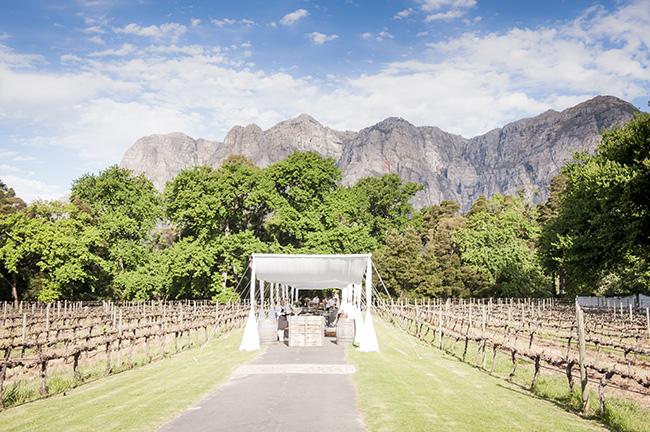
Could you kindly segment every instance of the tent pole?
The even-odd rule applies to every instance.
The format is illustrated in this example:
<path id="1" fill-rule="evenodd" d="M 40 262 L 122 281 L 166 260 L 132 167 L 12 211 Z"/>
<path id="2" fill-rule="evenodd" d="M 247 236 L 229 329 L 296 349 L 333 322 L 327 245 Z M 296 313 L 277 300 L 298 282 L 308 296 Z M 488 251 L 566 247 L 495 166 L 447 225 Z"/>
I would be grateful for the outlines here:
<path id="1" fill-rule="evenodd" d="M 364 352 L 378 352 L 379 350 L 378 343 L 371 314 L 372 302 L 372 261 L 370 255 L 368 258 L 366 273 L 366 292 L 365 296 L 366 302 L 366 315 L 364 323 L 364 328 L 362 338 L 358 350 Z"/>
<path id="2" fill-rule="evenodd" d="M 260 297 L 260 305 L 259 320 L 261 320 L 266 319 L 266 315 L 264 309 L 264 283 L 266 283 L 262 280 L 259 281 Z"/>
<path id="3" fill-rule="evenodd" d="M 250 294 L 250 304 L 251 308 L 254 308 L 255 300 L 255 291 L 256 273 L 255 260 L 253 256 L 253 258 L 251 268 L 251 280 L 250 287 L 251 285 Z"/>
<path id="4" fill-rule="evenodd" d="M 246 351 L 259 350 L 260 348 L 259 331 L 254 309 L 255 303 L 255 282 L 256 278 L 255 265 L 255 254 L 253 254 L 253 259 L 251 267 L 251 277 L 250 294 L 251 298 L 249 314 L 247 319 L 243 337 L 239 350 L 242 351 Z"/>
<path id="5" fill-rule="evenodd" d="M 370 311 L 371 306 L 372 302 L 372 262 L 369 256 L 368 260 L 366 272 L 366 291 L 365 295 L 367 306 L 367 311 Z"/>

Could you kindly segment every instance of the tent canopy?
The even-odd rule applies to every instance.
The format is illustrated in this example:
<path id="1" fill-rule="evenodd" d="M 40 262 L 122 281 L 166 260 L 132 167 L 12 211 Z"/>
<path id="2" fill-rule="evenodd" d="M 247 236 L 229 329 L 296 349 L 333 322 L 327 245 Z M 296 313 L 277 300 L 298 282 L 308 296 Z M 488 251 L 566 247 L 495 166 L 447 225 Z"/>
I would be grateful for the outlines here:
<path id="1" fill-rule="evenodd" d="M 343 288 L 351 284 L 361 284 L 368 265 L 371 254 L 343 255 L 301 255 L 279 254 L 253 254 L 253 266 L 257 279 L 291 286 L 300 289 L 314 289 Z"/>

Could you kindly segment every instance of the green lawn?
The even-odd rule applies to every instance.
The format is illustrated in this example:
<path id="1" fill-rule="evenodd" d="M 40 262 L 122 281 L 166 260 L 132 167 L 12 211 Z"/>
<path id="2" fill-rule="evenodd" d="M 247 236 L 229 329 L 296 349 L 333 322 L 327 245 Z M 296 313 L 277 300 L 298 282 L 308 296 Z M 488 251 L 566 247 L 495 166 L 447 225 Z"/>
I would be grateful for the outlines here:
<path id="1" fill-rule="evenodd" d="M 427 431 L 431 430 L 470 431 L 581 431 L 607 430 L 596 421 L 589 421 L 500 378 L 494 377 L 439 350 L 418 343 L 418 350 L 423 359 L 418 359 L 410 343 L 398 330 L 375 317 L 375 325 L 380 346 L 380 353 L 362 353 L 349 346 L 346 358 L 358 368 L 353 378 L 358 394 L 358 404 L 370 431 Z"/>
<path id="2" fill-rule="evenodd" d="M 238 352 L 242 331 L 237 331 L 210 342 L 201 355 L 197 363 L 192 359 L 198 355 L 199 349 L 195 348 L 145 366 L 101 379 L 68 391 L 64 394 L 12 408 L 0 413 L 0 431 L 151 431 L 173 418 L 185 409 L 193 405 L 219 386 L 237 366 L 255 358 L 260 352 Z"/>

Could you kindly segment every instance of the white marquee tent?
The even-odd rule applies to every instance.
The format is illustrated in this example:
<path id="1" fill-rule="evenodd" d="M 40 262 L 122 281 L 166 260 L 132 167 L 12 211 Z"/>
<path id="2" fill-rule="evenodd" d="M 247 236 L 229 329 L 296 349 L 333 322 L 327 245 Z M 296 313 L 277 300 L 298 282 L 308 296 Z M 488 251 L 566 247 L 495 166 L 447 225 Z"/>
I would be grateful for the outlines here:
<path id="1" fill-rule="evenodd" d="M 370 311 L 372 294 L 372 263 L 370 254 L 342 255 L 302 255 L 280 254 L 253 254 L 251 268 L 251 305 L 255 305 L 256 280 L 259 280 L 260 291 L 260 305 L 264 303 L 264 283 L 267 282 L 285 288 L 290 288 L 296 292 L 302 289 L 327 289 L 332 288 L 346 290 L 353 293 L 356 286 L 356 298 L 360 301 L 362 283 L 365 275 L 365 297 L 367 308 L 361 336 L 359 350 L 369 352 L 378 351 L 378 344 Z M 240 349 L 244 351 L 248 351 L 260 349 L 258 323 L 253 306 L 251 307 Z M 270 290 L 270 301 L 273 302 L 273 290 Z M 260 306 L 260 313 L 263 319 L 263 310 Z"/>

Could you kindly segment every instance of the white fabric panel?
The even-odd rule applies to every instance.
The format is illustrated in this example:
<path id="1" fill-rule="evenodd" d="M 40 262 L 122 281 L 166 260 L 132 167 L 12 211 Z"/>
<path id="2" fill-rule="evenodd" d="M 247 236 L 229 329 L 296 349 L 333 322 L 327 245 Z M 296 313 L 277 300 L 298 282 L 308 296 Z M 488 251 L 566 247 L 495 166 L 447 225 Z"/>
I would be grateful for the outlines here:
<path id="1" fill-rule="evenodd" d="M 260 305 L 259 320 L 261 326 L 261 321 L 266 319 L 266 315 L 264 309 L 264 280 L 260 279 L 259 281 L 260 299 Z"/>
<path id="2" fill-rule="evenodd" d="M 370 310 L 367 309 L 362 338 L 359 346 L 357 350 L 363 352 L 379 352 L 378 342 Z"/>
<path id="3" fill-rule="evenodd" d="M 314 289 L 343 288 L 349 284 L 361 284 L 370 256 L 369 254 L 349 255 L 292 255 L 270 254 L 252 254 L 257 278 L 267 281 L 289 285 L 301 289 Z"/>
<path id="4" fill-rule="evenodd" d="M 260 350 L 260 340 L 258 327 L 255 318 L 254 308 L 250 307 L 249 315 L 247 319 L 243 337 L 241 344 L 239 348 L 240 351 L 247 351 Z"/>

